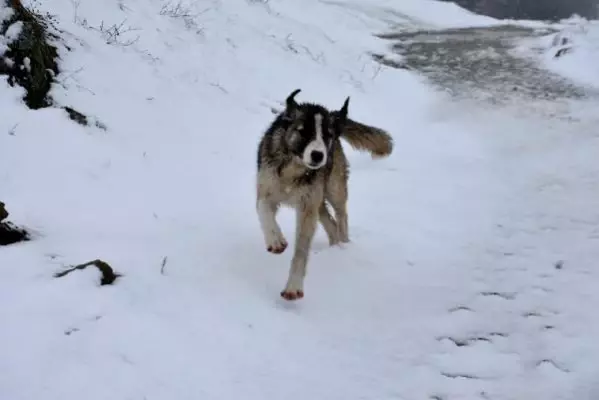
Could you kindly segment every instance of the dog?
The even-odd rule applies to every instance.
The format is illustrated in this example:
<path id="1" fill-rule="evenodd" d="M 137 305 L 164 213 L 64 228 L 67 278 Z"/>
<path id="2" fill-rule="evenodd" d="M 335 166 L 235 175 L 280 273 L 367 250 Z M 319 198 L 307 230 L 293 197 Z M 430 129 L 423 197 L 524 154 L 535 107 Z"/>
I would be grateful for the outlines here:
<path id="1" fill-rule="evenodd" d="M 304 297 L 304 280 L 312 241 L 319 221 L 327 234 L 330 246 L 349 242 L 347 202 L 348 190 L 349 165 L 340 140 L 345 139 L 356 151 L 369 151 L 374 159 L 389 156 L 393 149 L 393 138 L 385 131 L 353 120 L 348 117 L 349 96 L 339 110 L 331 111 L 318 103 L 297 103 L 295 97 L 302 89 L 295 89 L 286 99 L 285 110 L 279 113 L 263 134 L 258 146 L 257 159 L 257 187 L 256 210 L 268 253 L 283 254 L 288 244 L 276 220 L 277 211 L 282 204 L 296 209 L 296 223 L 295 246 L 286 286 L 280 294 L 286 300 L 296 300 Z M 331 206 L 336 215 L 334 219 L 326 205 Z"/>

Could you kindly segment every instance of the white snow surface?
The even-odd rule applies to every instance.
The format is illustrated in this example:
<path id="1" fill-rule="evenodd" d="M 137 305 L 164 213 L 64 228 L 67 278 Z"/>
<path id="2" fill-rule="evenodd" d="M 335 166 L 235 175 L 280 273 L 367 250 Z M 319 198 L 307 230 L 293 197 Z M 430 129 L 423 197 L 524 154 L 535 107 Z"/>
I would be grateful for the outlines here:
<path id="1" fill-rule="evenodd" d="M 17 35 L 20 33 L 17 29 L 21 30 L 19 24 L 15 27 L 13 23 L 11 26 L 7 27 L 5 34 L 0 34 L 0 57 L 2 57 L 8 49 L 8 44 L 13 42 L 15 32 Z M 6 6 L 0 4 L 0 27 L 13 15 L 13 10 Z"/>
<path id="2" fill-rule="evenodd" d="M 563 22 L 564 27 L 556 34 L 544 38 L 544 44 L 546 49 L 544 61 L 546 66 L 551 70 L 567 77 L 581 84 L 590 86 L 599 89 L 599 20 L 586 20 L 582 18 L 572 18 Z M 558 50 L 569 48 L 568 53 L 556 58 L 555 55 Z M 565 38 L 565 44 L 562 43 Z"/>
<path id="3" fill-rule="evenodd" d="M 509 110 L 452 102 L 410 72 L 380 67 L 367 53 L 386 51 L 388 44 L 372 35 L 406 22 L 439 27 L 496 23 L 449 5 L 429 1 L 426 13 L 420 2 L 284 0 L 183 2 L 176 16 L 168 15 L 175 5 L 159 0 L 48 0 L 36 6 L 57 15 L 61 37 L 72 50 L 61 49 L 61 73 L 51 93 L 56 101 L 90 116 L 92 127 L 80 127 L 57 108 L 29 111 L 22 103 L 23 90 L 0 79 L 0 198 L 6 204 L 12 222 L 33 229 L 35 240 L 0 248 L 0 400 L 252 399 L 595 399 L 599 394 L 598 283 L 599 232 L 596 104 L 571 104 L 569 119 L 547 120 Z M 287 276 L 293 246 L 279 257 L 266 253 L 255 210 L 256 144 L 285 97 L 299 87 L 298 100 L 320 102 L 335 109 L 350 95 L 350 117 L 388 129 L 397 141 L 393 156 L 379 161 L 348 149 L 351 165 L 349 216 L 351 244 L 331 249 L 321 228 L 316 235 L 308 268 L 304 300 L 286 303 L 279 295 Z M 54 272 L 99 257 L 123 275 L 114 285 L 100 286 L 98 269 L 87 269 L 54 279 Z M 278 218 L 288 239 L 294 237 L 294 213 L 283 209 Z"/>

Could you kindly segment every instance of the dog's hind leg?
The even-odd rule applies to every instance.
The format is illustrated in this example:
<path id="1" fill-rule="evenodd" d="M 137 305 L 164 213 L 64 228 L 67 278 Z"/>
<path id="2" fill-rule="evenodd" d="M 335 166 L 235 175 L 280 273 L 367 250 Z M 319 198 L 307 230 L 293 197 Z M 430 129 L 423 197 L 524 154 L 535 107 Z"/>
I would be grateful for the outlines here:
<path id="1" fill-rule="evenodd" d="M 287 300 L 294 300 L 304 297 L 303 287 L 307 264 L 312 241 L 315 233 L 318 221 L 319 213 L 318 206 L 315 207 L 310 204 L 303 203 L 298 206 L 297 211 L 296 237 L 294 253 L 292 260 L 287 283 L 285 289 L 281 292 L 281 296 Z"/>
<path id="2" fill-rule="evenodd" d="M 276 254 L 280 254 L 284 252 L 288 245 L 280 228 L 276 220 L 276 215 L 279 205 L 271 200 L 264 198 L 259 198 L 257 202 L 257 211 L 259 218 L 259 220 L 266 244 L 267 251 Z"/>
<path id="3" fill-rule="evenodd" d="M 319 218 L 322 225 L 329 239 L 329 243 L 331 246 L 339 243 L 338 228 L 336 221 L 333 218 L 326 206 L 324 201 L 319 208 Z"/>

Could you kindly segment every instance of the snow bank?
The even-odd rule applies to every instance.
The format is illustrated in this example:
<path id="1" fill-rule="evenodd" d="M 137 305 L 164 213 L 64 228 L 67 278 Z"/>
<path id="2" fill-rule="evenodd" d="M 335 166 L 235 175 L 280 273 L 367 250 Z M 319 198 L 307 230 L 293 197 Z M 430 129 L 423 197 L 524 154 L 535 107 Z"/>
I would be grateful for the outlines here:
<path id="1" fill-rule="evenodd" d="M 436 29 L 478 26 L 490 26 L 500 24 L 501 21 L 493 18 L 476 14 L 459 6 L 455 3 L 432 0 L 409 0 L 400 2 L 393 0 L 377 0 L 366 2 L 359 0 L 339 0 L 328 2 L 334 4 L 358 11 L 362 14 L 373 16 L 379 20 L 385 21 L 394 26 L 399 26 L 403 29 L 408 28 L 421 28 Z"/>
<path id="2" fill-rule="evenodd" d="M 545 52 L 544 57 L 544 63 L 550 70 L 563 75 L 581 84 L 599 88 L 599 20 L 590 21 L 576 17 L 561 22 L 559 25 L 561 29 L 558 33 L 549 36 L 544 39 Z"/>
<path id="3" fill-rule="evenodd" d="M 3 57 L 4 53 L 8 50 L 8 45 L 14 40 L 13 36 L 20 27 L 14 25 L 8 28 L 5 35 L 0 32 L 0 57 Z M 12 17 L 13 13 L 12 9 L 1 4 L 0 5 L 0 27 L 9 19 Z"/>

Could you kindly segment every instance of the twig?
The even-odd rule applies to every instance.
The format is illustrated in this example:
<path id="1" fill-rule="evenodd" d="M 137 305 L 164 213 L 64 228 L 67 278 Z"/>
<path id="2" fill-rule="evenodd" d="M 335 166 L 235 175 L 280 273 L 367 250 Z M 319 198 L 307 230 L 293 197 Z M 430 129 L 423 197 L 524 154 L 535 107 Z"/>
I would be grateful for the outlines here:
<path id="1" fill-rule="evenodd" d="M 161 272 L 162 275 L 165 275 L 165 267 L 167 263 L 168 257 L 169 256 L 165 256 L 162 261 L 161 268 L 160 272 Z"/>

